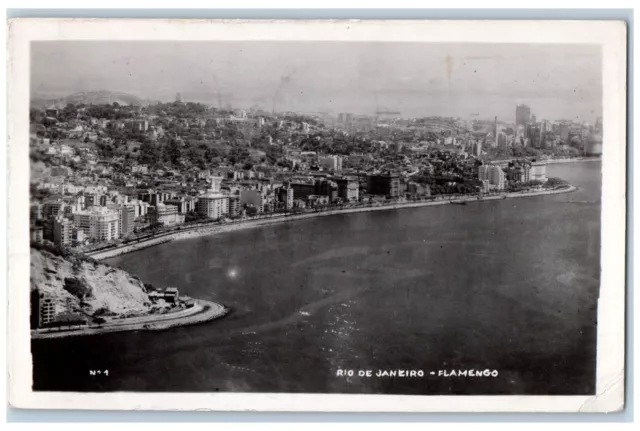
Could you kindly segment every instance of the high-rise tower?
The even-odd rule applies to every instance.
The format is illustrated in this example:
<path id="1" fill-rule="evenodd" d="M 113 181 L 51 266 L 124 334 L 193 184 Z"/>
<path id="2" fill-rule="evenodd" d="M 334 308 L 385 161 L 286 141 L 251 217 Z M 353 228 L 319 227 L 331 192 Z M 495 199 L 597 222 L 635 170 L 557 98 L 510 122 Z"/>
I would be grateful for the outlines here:
<path id="1" fill-rule="evenodd" d="M 516 127 L 521 125 L 526 127 L 531 121 L 531 111 L 529 106 L 525 105 L 516 105 Z"/>

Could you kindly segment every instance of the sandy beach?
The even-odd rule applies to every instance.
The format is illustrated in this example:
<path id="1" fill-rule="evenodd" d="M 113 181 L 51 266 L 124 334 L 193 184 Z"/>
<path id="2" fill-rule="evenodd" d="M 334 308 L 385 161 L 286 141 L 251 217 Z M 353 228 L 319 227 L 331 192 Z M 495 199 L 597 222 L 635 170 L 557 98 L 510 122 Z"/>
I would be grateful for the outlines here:
<path id="1" fill-rule="evenodd" d="M 97 260 L 101 260 L 129 253 L 165 242 L 184 239 L 254 228 L 272 224 L 319 217 L 360 212 L 392 210 L 430 206 L 447 205 L 453 202 L 477 202 L 510 198 L 520 198 L 573 192 L 576 188 L 570 185 L 568 187 L 554 190 L 545 190 L 526 192 L 507 193 L 495 196 L 489 196 L 479 199 L 475 197 L 430 201 L 395 203 L 396 204 L 339 209 L 307 214 L 289 215 L 276 214 L 255 220 L 251 220 L 219 225 L 220 224 L 197 227 L 191 227 L 178 231 L 164 234 L 146 241 L 94 253 L 88 255 Z"/>
<path id="2" fill-rule="evenodd" d="M 601 162 L 602 160 L 601 156 L 597 157 L 585 157 L 567 158 L 551 159 L 539 160 L 542 162 L 549 164 L 563 164 L 567 163 L 590 162 Z M 512 158 L 513 159 L 494 160 L 487 163 L 493 164 L 505 165 L 512 161 L 517 160 Z"/>
<path id="3" fill-rule="evenodd" d="M 544 161 L 548 164 L 556 164 L 567 163 L 588 162 L 601 162 L 603 158 L 599 157 L 588 157 L 584 158 L 580 158 L 560 159 L 553 159 L 546 160 Z"/>

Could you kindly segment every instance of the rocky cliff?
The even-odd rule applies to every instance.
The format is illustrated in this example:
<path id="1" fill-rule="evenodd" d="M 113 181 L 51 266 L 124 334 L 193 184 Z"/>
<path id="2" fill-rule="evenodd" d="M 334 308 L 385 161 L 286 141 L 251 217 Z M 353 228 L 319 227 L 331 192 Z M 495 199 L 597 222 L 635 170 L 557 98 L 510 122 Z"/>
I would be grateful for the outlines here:
<path id="1" fill-rule="evenodd" d="M 46 250 L 42 250 L 31 248 L 31 292 L 38 291 L 55 299 L 56 313 L 71 312 L 83 314 L 87 316 L 114 315 L 136 315 L 149 312 L 151 304 L 146 291 L 145 285 L 136 277 L 122 270 L 76 257 L 56 255 Z"/>

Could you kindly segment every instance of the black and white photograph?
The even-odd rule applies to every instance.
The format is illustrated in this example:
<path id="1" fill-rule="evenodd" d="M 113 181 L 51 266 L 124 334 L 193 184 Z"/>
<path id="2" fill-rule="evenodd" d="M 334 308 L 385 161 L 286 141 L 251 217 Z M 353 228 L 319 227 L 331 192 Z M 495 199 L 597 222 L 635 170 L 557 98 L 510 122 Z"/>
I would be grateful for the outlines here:
<path id="1" fill-rule="evenodd" d="M 599 326 L 620 317 L 601 309 L 606 273 L 612 278 L 608 288 L 624 300 L 624 107 L 623 80 L 611 95 L 603 45 L 593 42 L 496 40 L 400 40 L 261 38 L 111 38 L 96 24 L 97 37 L 29 39 L 22 87 L 20 122 L 28 127 L 19 143 L 25 170 L 11 173 L 24 178 L 23 244 L 21 286 L 10 286 L 29 305 L 13 316 L 28 330 L 17 332 L 28 350 L 24 365 L 32 394 L 287 394 L 411 396 L 597 396 L 602 349 Z M 614 241 L 609 272 L 603 271 L 604 238 Z M 623 367 L 624 345 L 606 349 Z M 615 21 L 602 33 L 624 35 Z M 626 67 L 621 56 L 616 71 Z"/>

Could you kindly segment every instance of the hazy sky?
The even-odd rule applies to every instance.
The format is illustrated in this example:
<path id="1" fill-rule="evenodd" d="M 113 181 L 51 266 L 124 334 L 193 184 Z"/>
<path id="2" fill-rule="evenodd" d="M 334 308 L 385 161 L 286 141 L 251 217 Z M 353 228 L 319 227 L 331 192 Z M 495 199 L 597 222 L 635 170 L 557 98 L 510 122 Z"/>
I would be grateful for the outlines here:
<path id="1" fill-rule="evenodd" d="M 495 116 L 513 123 L 516 103 L 527 103 L 538 117 L 547 119 L 576 118 L 591 122 L 602 112 L 601 57 L 599 47 L 585 45 L 461 44 L 327 42 L 34 42 L 32 46 L 31 97 L 59 97 L 77 92 L 99 90 L 123 91 L 145 99 L 172 100 L 179 91 L 185 100 L 198 100 L 222 106 L 229 104 L 240 109 L 255 106 L 270 110 L 349 112 L 369 114 L 379 110 L 399 111 L 405 116 L 438 115 L 471 118 L 474 113 L 486 118 Z"/>

